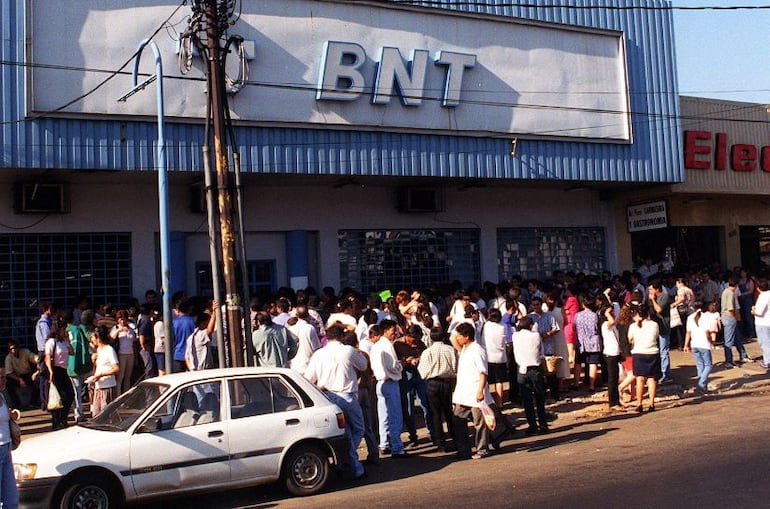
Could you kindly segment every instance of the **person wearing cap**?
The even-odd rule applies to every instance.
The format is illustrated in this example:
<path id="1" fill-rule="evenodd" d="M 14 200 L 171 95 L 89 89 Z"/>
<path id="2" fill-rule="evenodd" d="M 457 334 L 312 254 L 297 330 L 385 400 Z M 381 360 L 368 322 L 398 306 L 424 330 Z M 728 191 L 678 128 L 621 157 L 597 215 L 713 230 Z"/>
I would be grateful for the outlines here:
<path id="1" fill-rule="evenodd" d="M 40 357 L 28 349 L 20 347 L 17 341 L 12 339 L 8 341 L 8 354 L 5 358 L 4 364 L 5 368 L 5 377 L 7 384 L 7 393 L 10 399 L 9 404 L 15 408 L 24 408 L 33 404 L 31 400 L 36 396 L 32 388 L 34 387 L 33 374 L 37 371 L 37 367 Z"/>

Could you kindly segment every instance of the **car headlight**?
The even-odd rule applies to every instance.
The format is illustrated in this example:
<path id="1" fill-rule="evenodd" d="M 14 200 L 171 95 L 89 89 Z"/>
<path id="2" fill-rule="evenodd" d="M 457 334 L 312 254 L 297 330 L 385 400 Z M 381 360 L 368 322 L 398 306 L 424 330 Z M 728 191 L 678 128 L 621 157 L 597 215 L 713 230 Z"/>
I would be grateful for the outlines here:
<path id="1" fill-rule="evenodd" d="M 17 481 L 28 480 L 34 479 L 37 469 L 37 464 L 26 464 L 14 463 L 14 471 L 15 477 Z"/>

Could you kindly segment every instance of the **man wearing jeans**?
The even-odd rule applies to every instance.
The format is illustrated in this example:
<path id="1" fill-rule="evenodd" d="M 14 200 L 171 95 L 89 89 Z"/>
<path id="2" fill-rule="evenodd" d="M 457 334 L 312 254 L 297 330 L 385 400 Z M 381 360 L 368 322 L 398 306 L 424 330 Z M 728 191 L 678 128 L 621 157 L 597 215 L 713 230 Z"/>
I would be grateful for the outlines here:
<path id="1" fill-rule="evenodd" d="M 659 329 L 659 349 L 661 360 L 661 376 L 659 383 L 669 383 L 673 380 L 671 375 L 670 362 L 670 308 L 671 300 L 667 292 L 663 291 L 662 285 L 660 281 L 655 281 L 648 286 L 648 296 L 652 312 L 650 318 L 657 322 Z"/>
<path id="2" fill-rule="evenodd" d="M 358 378 L 357 371 L 367 370 L 368 364 L 366 358 L 361 352 L 354 348 L 341 342 L 344 332 L 341 326 L 333 325 L 327 329 L 327 345 L 314 353 L 304 374 L 305 378 L 319 387 L 333 403 L 337 405 L 343 412 L 346 423 L 346 432 L 350 439 L 349 463 L 355 480 L 363 477 L 365 473 L 364 468 L 359 459 L 357 450 L 364 433 L 364 424 L 362 411 L 357 399 L 358 385 Z"/>
<path id="3" fill-rule="evenodd" d="M 380 441 L 379 446 L 382 452 L 387 454 L 389 448 L 393 458 L 404 458 L 408 457 L 400 437 L 403 424 L 403 418 L 399 383 L 401 379 L 403 367 L 396 354 L 393 343 L 396 338 L 397 323 L 389 319 L 384 319 L 380 324 L 382 336 L 372 347 L 370 354 L 370 363 L 377 382 L 376 386 Z"/>
<path id="4" fill-rule="evenodd" d="M 743 362 L 748 357 L 744 348 L 740 331 L 738 325 L 740 318 L 740 310 L 735 293 L 737 285 L 737 280 L 734 276 L 728 277 L 728 287 L 722 292 L 721 299 L 721 320 L 724 332 L 724 345 L 725 359 L 724 366 L 727 368 L 734 368 L 732 348 L 734 345 L 739 353 L 739 362 Z"/>

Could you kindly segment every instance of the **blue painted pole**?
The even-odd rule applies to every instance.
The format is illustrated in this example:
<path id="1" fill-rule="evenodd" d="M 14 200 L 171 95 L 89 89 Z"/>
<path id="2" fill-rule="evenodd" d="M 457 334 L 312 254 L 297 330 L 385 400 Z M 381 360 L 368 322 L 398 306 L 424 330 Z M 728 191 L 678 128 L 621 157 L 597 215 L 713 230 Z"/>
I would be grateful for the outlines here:
<path id="1" fill-rule="evenodd" d="M 159 209 L 159 229 L 160 233 L 162 301 L 164 330 L 165 334 L 165 368 L 167 373 L 171 373 L 173 369 L 173 349 L 174 341 L 172 323 L 171 296 L 169 260 L 170 247 L 168 221 L 168 189 L 164 127 L 164 104 L 162 60 L 158 47 L 153 41 L 145 39 L 138 46 L 133 68 L 132 81 L 133 87 L 137 87 L 138 70 L 141 54 L 146 46 L 150 46 L 155 56 L 156 73 L 158 141 L 157 146 Z"/>

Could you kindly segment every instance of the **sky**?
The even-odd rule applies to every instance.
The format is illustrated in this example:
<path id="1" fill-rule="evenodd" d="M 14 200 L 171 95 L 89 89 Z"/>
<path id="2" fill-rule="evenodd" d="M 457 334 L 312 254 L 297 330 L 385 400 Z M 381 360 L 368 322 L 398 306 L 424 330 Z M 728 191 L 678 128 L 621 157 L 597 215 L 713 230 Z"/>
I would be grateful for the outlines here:
<path id="1" fill-rule="evenodd" d="M 706 97 L 718 99 L 770 104 L 770 0 L 672 0 L 672 6 L 765 6 L 765 9 L 733 10 L 674 10 L 675 45 L 680 95 Z"/>

